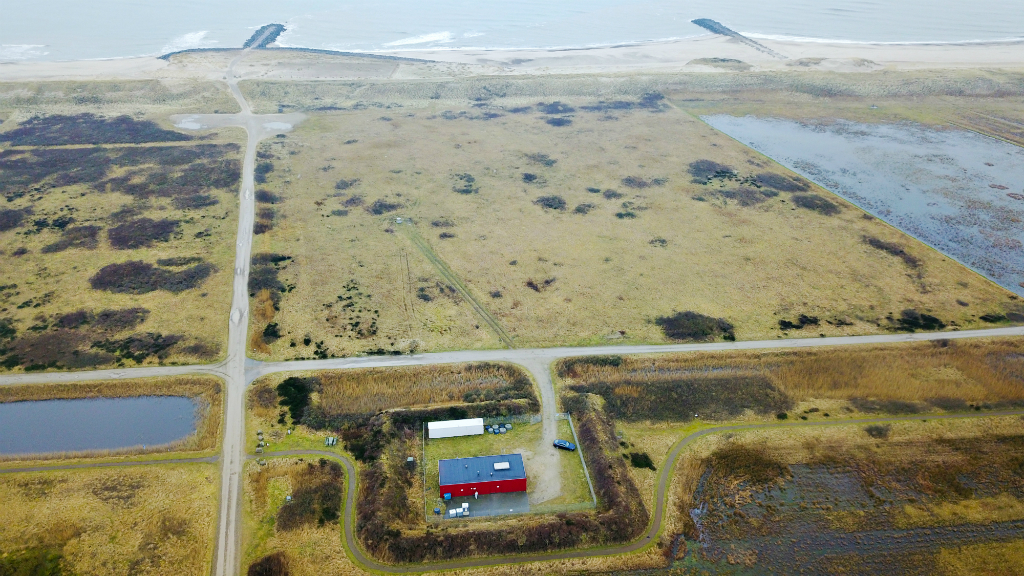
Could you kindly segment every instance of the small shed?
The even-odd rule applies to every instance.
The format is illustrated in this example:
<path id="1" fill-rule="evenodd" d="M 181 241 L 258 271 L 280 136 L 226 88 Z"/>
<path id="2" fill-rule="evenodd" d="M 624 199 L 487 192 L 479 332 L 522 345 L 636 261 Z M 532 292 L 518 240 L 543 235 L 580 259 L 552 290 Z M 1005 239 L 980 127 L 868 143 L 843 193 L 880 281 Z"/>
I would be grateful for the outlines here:
<path id="1" fill-rule="evenodd" d="M 455 420 L 431 422 L 428 423 L 428 438 L 433 439 L 472 435 L 482 435 L 484 432 L 484 425 L 482 417 L 473 419 Z"/>

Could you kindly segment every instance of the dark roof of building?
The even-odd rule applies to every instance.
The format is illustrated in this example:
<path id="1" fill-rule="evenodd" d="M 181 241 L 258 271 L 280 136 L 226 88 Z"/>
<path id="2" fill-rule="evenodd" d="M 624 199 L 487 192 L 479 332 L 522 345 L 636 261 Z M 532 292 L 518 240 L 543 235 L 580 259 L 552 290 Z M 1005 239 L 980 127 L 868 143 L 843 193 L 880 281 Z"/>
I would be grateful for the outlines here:
<path id="1" fill-rule="evenodd" d="M 521 454 L 500 455 L 439 460 L 439 484 L 443 486 L 447 485 L 520 479 L 527 478 Z M 494 463 L 508 463 L 508 469 L 500 470 L 494 470 Z"/>

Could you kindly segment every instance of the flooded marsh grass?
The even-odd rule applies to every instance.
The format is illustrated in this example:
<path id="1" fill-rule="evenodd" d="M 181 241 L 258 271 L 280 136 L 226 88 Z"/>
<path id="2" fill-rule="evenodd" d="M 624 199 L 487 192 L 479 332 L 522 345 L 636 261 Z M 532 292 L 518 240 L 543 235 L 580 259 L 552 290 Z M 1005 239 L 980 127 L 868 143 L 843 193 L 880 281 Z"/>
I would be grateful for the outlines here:
<path id="1" fill-rule="evenodd" d="M 951 553 L 960 547 L 973 549 L 964 562 L 1006 562 L 1007 542 L 1017 541 L 1024 519 L 1024 477 L 1017 468 L 1024 455 L 1024 440 L 1019 433 L 1019 416 L 974 420 L 894 423 L 887 439 L 873 438 L 858 426 L 748 432 L 702 439 L 683 457 L 675 478 L 673 531 L 685 540 L 675 566 L 727 572 L 726 565 L 744 565 L 754 570 L 832 573 L 840 565 L 853 574 L 877 573 L 884 565 L 907 574 L 951 573 Z"/>
<path id="2" fill-rule="evenodd" d="M 42 552 L 55 559 L 62 573 L 88 575 L 141 573 L 174 575 L 207 573 L 213 556 L 218 466 L 211 464 L 163 465 L 134 468 L 36 472 L 0 475 L 0 490 L 4 495 L 4 519 L 0 526 L 0 566 L 9 566 L 7 559 L 27 558 Z"/>
<path id="3" fill-rule="evenodd" d="M 450 101 L 425 105 L 409 101 L 382 123 L 378 108 L 316 112 L 291 135 L 262 145 L 275 167 L 263 188 L 278 198 L 274 228 L 259 236 L 254 251 L 287 254 L 294 258 L 280 277 L 293 289 L 285 295 L 274 318 L 283 337 L 258 350 L 258 357 L 278 359 L 498 346 L 497 338 L 468 302 L 447 290 L 423 299 L 419 290 L 447 282 L 398 228 L 415 226 L 435 253 L 518 346 L 594 344 L 613 339 L 628 342 L 671 342 L 655 319 L 689 311 L 728 322 L 738 340 L 784 336 L 778 321 L 805 315 L 823 320 L 811 330 L 828 335 L 860 334 L 899 329 L 895 319 L 907 308 L 939 318 L 948 326 L 986 326 L 976 316 L 1014 311 L 1006 293 L 847 203 L 776 166 L 690 116 L 665 105 L 616 110 L 617 122 L 585 109 L 593 101 L 561 99 L 559 105 L 574 108 L 572 126 L 552 127 L 540 121 L 548 115 L 535 106 L 516 115 L 504 111 L 512 102 L 490 98 L 481 105 L 499 116 L 476 119 L 461 115 Z M 916 267 L 863 243 L 864 236 L 899 245 L 922 263 Z M 689 168 L 702 160 L 726 167 L 726 173 L 696 182 Z M 360 329 L 373 313 L 374 334 L 351 328 L 353 307 L 362 314 Z M 353 281 L 362 299 L 350 302 L 340 288 Z M 368 212 L 345 205 L 356 197 L 366 206 L 388 207 Z M 431 222 L 445 222 L 444 240 L 429 227 Z M 251 333 L 261 333 L 268 324 L 253 321 Z"/>

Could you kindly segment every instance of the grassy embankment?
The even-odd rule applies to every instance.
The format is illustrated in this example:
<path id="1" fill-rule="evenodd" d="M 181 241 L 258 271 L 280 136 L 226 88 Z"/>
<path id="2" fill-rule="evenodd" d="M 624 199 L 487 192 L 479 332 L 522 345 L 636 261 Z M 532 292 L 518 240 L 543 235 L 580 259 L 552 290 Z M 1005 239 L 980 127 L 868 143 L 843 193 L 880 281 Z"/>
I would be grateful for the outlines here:
<path id="1" fill-rule="evenodd" d="M 44 572 L 79 575 L 138 574 L 199 575 L 208 573 L 213 553 L 219 466 L 211 464 L 151 466 L 111 470 L 95 469 L 9 474 L 0 475 L 0 492 L 4 493 L 3 520 L 0 524 L 0 572 L 7 574 L 35 574 L 39 564 L 59 567 L 59 572 Z"/>
<path id="2" fill-rule="evenodd" d="M 201 457 L 214 454 L 219 447 L 223 408 L 222 381 L 214 376 L 180 376 L 168 377 L 51 384 L 35 384 L 0 387 L 0 402 L 87 398 L 117 398 L 141 396 L 186 396 L 197 402 L 196 432 L 183 440 L 165 446 L 137 447 L 114 450 L 34 455 L 0 456 L 0 467 L 24 467 L 37 462 L 41 465 L 54 465 L 58 459 L 62 465 L 81 461 L 122 461 L 126 459 L 163 459 Z"/>
<path id="3" fill-rule="evenodd" d="M 316 113 L 292 134 L 264 145 L 266 230 L 258 236 L 254 253 L 291 257 L 266 268 L 275 280 L 251 285 L 255 315 L 250 330 L 256 357 L 279 359 L 499 346 L 496 336 L 400 229 L 411 225 L 519 346 L 676 341 L 681 337 L 662 328 L 676 312 L 691 311 L 724 321 L 722 333 L 741 339 L 858 334 L 945 327 L 988 327 L 981 315 L 1022 311 L 1009 293 L 820 188 L 802 180 L 660 99 L 633 96 L 614 102 L 579 97 L 559 102 L 488 98 L 471 108 L 448 99 L 425 105 L 414 99 L 399 111 L 366 110 Z"/>

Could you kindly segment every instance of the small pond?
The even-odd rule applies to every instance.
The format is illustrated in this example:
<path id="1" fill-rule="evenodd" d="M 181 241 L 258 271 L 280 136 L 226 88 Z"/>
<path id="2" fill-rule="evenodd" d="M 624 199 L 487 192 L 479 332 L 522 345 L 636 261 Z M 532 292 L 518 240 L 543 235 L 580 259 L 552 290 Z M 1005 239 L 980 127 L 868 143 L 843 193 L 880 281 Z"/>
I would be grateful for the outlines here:
<path id="1" fill-rule="evenodd" d="M 867 124 L 841 120 L 819 124 L 749 116 L 712 115 L 703 118 L 708 124 L 782 164 L 1018 294 L 1024 296 L 1024 149 L 962 129 L 936 130 L 909 123 L 891 124 Z"/>
<path id="2" fill-rule="evenodd" d="M 21 454 L 115 449 L 135 446 L 164 444 L 185 438 L 196 430 L 197 404 L 191 398 L 178 396 L 143 396 L 141 397 L 64 399 L 0 403 L 0 454 Z"/>

